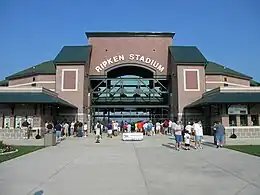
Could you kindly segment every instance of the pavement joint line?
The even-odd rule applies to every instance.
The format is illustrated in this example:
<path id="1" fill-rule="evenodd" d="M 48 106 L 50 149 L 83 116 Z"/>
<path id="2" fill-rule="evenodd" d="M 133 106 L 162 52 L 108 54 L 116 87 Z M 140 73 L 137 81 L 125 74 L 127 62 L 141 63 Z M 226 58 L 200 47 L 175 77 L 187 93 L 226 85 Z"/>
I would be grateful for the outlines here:
<path id="1" fill-rule="evenodd" d="M 139 167 L 139 169 L 143 178 L 145 185 L 147 193 L 147 195 L 150 195 L 151 193 L 149 189 L 147 180 L 144 173 L 142 169 L 141 162 L 140 162 L 138 153 L 134 144 L 132 144 L 135 154 L 136 155 Z"/>
<path id="2" fill-rule="evenodd" d="M 43 185 L 56 175 L 62 170 L 67 167 L 67 166 L 75 161 L 77 161 L 84 153 L 84 152 L 88 150 L 88 148 L 85 148 L 83 152 L 75 158 L 72 159 L 72 160 L 65 164 L 61 167 L 55 172 L 44 181 L 42 182 L 27 193 L 27 195 L 31 195 L 32 192 Z"/>
<path id="3" fill-rule="evenodd" d="M 237 191 L 234 195 L 239 195 L 241 191 L 242 191 L 251 183 L 246 183 L 246 185 L 245 185 Z"/>
<path id="4" fill-rule="evenodd" d="M 210 164 L 216 167 L 217 168 L 218 168 L 227 173 L 228 173 L 233 176 L 246 182 L 249 184 L 250 184 L 258 188 L 260 188 L 260 186 L 259 186 L 256 184 L 238 175 L 229 171 L 230 170 L 227 170 L 221 167 L 216 165 L 213 163 L 209 161 L 204 158 L 201 157 L 199 158 Z"/>

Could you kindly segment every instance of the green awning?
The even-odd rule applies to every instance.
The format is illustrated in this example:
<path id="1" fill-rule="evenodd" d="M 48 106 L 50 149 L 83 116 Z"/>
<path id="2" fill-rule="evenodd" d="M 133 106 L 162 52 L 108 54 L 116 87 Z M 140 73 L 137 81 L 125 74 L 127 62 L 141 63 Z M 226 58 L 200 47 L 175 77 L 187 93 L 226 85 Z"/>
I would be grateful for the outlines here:
<path id="1" fill-rule="evenodd" d="M 76 108 L 75 106 L 64 100 L 60 98 L 41 92 L 1 92 L 0 95 L 0 103 L 35 103 L 50 104 L 54 104 L 67 107 Z"/>
<path id="2" fill-rule="evenodd" d="M 250 103 L 260 103 L 260 92 L 238 92 L 234 93 L 228 92 L 218 92 L 220 93 L 211 94 L 203 96 L 202 98 L 192 103 L 185 107 L 188 108 L 197 107 L 206 105 L 215 104 L 227 104 Z"/>

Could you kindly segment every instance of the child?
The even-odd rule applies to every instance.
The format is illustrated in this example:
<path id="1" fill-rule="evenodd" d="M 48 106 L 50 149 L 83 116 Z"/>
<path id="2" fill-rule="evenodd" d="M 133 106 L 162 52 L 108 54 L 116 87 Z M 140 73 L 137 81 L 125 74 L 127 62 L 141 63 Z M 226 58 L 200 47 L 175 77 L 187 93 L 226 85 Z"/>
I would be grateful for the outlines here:
<path id="1" fill-rule="evenodd" d="M 190 150 L 190 139 L 191 137 L 188 131 L 186 131 L 184 135 L 185 145 L 185 150 Z"/>

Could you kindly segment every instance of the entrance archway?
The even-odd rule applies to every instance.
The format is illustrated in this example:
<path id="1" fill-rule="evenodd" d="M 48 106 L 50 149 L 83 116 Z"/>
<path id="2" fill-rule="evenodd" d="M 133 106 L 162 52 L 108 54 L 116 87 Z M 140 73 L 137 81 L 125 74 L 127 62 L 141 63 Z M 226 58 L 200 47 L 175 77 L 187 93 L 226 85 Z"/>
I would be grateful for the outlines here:
<path id="1" fill-rule="evenodd" d="M 106 122 L 110 120 L 125 121 L 131 122 L 143 120 L 164 120 L 169 117 L 169 95 L 170 83 L 167 76 L 160 76 L 160 78 L 156 75 L 156 71 L 147 67 L 143 67 L 142 65 L 132 64 L 123 64 L 106 70 L 102 80 L 97 81 L 94 77 L 90 76 L 92 91 L 91 95 L 92 97 L 92 114 L 95 120 L 100 120 Z"/>

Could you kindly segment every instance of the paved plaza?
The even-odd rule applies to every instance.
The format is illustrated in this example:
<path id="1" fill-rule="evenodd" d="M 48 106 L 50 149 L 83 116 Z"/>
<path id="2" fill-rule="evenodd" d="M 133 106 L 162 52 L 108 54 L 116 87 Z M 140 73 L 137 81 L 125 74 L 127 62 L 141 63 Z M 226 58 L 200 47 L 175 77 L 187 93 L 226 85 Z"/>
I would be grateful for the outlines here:
<path id="1" fill-rule="evenodd" d="M 111 139 L 105 137 L 100 144 L 95 144 L 92 137 L 85 139 L 67 139 L 60 144 L 54 147 L 49 147 L 21 157 L 0 164 L 0 195 L 78 195 L 82 194 L 111 195 L 182 195 L 192 194 L 193 195 L 260 195 L 260 158 L 253 156 L 226 149 L 219 149 L 209 146 L 205 146 L 203 150 L 182 151 L 178 152 L 172 149 L 171 146 L 174 142 L 166 136 L 145 137 L 144 141 L 136 142 L 122 142 L 119 137 Z"/>

